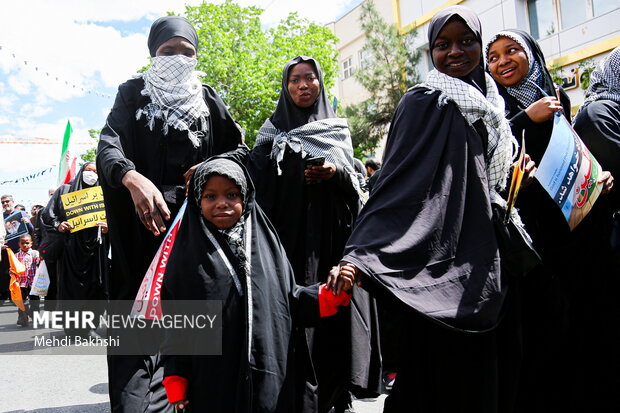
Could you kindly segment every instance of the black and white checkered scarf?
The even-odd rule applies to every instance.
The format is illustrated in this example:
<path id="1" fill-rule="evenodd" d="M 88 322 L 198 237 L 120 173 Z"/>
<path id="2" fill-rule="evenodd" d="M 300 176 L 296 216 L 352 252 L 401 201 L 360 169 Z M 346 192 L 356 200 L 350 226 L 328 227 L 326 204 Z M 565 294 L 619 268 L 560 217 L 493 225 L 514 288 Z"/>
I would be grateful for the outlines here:
<path id="1" fill-rule="evenodd" d="M 312 157 L 325 157 L 325 160 L 333 163 L 342 168 L 350 175 L 355 189 L 359 193 L 359 182 L 355 171 L 351 136 L 346 119 L 340 118 L 329 118 L 311 122 L 287 132 L 279 131 L 268 118 L 259 130 L 256 140 L 256 146 L 265 145 L 271 145 L 271 159 L 275 161 L 279 176 L 282 172 L 280 166 L 287 148 L 297 153 L 301 153 L 303 158 L 307 153 Z"/>
<path id="2" fill-rule="evenodd" d="M 488 51 L 491 44 L 501 37 L 506 37 L 511 39 L 518 43 L 524 50 L 527 56 L 529 67 L 528 72 L 523 80 L 519 84 L 514 87 L 505 87 L 506 91 L 518 101 L 525 109 L 533 103 L 545 96 L 542 89 L 543 79 L 543 70 L 540 64 L 534 57 L 532 51 L 524 38 L 518 34 L 511 31 L 500 31 L 488 41 L 485 49 L 485 53 L 488 57 Z"/>
<path id="3" fill-rule="evenodd" d="M 477 120 L 482 120 L 488 133 L 487 160 L 487 174 L 489 185 L 489 191 L 492 201 L 502 205 L 506 204 L 499 194 L 506 187 L 507 177 L 512 163 L 518 151 L 518 144 L 511 131 L 509 123 L 504 114 L 504 100 L 499 94 L 497 87 L 491 76 L 485 73 L 485 77 L 487 93 L 483 95 L 479 89 L 457 78 L 449 76 L 434 69 L 429 72 L 424 83 L 417 85 L 435 91 L 440 91 L 439 105 L 444 105 L 449 101 L 453 101 L 469 124 L 473 125 Z"/>
<path id="4" fill-rule="evenodd" d="M 200 140 L 198 132 L 204 133 L 208 132 L 209 125 L 208 121 L 209 109 L 203 97 L 202 84 L 198 77 L 201 73 L 194 70 L 198 60 L 182 55 L 160 56 L 152 58 L 152 66 L 145 72 L 137 76 L 144 78 L 145 86 L 141 93 L 151 98 L 151 102 L 136 111 L 136 119 L 140 119 L 144 115 L 152 131 L 154 127 L 155 119 L 163 119 L 163 132 L 166 136 L 169 126 L 181 131 L 187 131 L 189 138 L 195 147 L 200 147 Z"/>
<path id="5" fill-rule="evenodd" d="M 620 103 L 620 46 L 614 49 L 611 53 L 600 62 L 590 76 L 590 85 L 586 94 L 586 98 L 579 110 L 580 111 L 592 102 L 603 99 L 610 100 Z"/>

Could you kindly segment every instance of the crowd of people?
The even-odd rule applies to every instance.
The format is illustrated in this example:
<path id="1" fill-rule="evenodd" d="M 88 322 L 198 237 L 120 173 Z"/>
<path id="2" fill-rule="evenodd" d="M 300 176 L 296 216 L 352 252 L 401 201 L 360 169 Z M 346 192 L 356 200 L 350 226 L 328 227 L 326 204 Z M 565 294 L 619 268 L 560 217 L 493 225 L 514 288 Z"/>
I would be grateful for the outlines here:
<path id="1" fill-rule="evenodd" d="M 153 64 L 145 72 L 121 85 L 100 137 L 96 163 L 85 163 L 72 182 L 57 189 L 46 206 L 22 216 L 29 233 L 8 242 L 2 255 L 2 294 L 8 287 L 7 247 L 29 268 L 18 281 L 26 296 L 42 252 L 52 281 L 47 299 L 134 301 L 143 278 L 172 220 L 181 211 L 183 217 L 165 272 L 162 293 L 163 303 L 184 300 L 220 300 L 223 304 L 222 355 L 174 355 L 164 350 L 189 339 L 179 334 L 165 334 L 158 354 L 108 356 L 109 392 L 112 412 L 341 412 L 352 411 L 351 398 L 373 397 L 390 388 L 384 412 L 611 412 L 620 408 L 620 337 L 616 322 L 620 313 L 619 290 L 620 204 L 612 183 L 620 164 L 620 47 L 608 54 L 593 73 L 585 101 L 572 121 L 569 97 L 551 78 L 538 42 L 522 30 L 502 30 L 483 45 L 481 24 L 474 11 L 462 6 L 449 6 L 438 12 L 429 24 L 428 37 L 434 70 L 404 95 L 393 116 L 383 159 L 355 160 L 348 125 L 329 104 L 319 61 L 307 56 L 295 56 L 283 68 L 281 93 L 273 114 L 263 123 L 252 150 L 245 145 L 242 131 L 215 90 L 201 83 L 196 72 L 198 36 L 188 19 L 171 15 L 154 21 L 147 41 Z M 605 170 L 597 179 L 603 193 L 585 219 L 572 232 L 559 208 L 534 176 L 549 143 L 556 115 L 568 119 Z M 507 264 L 496 233 L 494 207 L 505 208 L 509 177 L 523 141 L 527 152 L 524 183 L 510 218 L 527 232 L 541 260 L 527 275 Z M 59 196 L 99 184 L 104 192 L 107 223 L 73 233 Z M 5 218 L 15 212 L 12 195 L 1 197 Z M 28 312 L 19 311 L 18 325 L 28 325 Z M 66 331 L 70 334 L 97 334 L 92 331 Z"/>

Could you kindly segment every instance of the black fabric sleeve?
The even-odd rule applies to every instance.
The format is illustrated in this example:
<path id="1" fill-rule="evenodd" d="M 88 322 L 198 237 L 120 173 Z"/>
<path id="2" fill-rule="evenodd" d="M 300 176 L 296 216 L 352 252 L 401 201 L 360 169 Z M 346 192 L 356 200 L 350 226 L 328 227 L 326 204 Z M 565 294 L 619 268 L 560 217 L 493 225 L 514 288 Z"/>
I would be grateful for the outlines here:
<path id="1" fill-rule="evenodd" d="M 133 155 L 127 152 L 132 148 L 130 144 L 133 135 L 136 107 L 128 102 L 128 93 L 131 89 L 126 82 L 119 87 L 115 102 L 107 119 L 104 127 L 101 132 L 97 153 L 97 172 L 103 177 L 105 182 L 112 188 L 118 188 L 122 186 L 122 178 L 129 170 L 135 170 L 135 165 L 129 158 Z"/>
<path id="2" fill-rule="evenodd" d="M 336 171 L 335 175 L 331 179 L 332 183 L 338 186 L 341 190 L 346 203 L 355 211 L 359 211 L 359 195 L 352 181 L 352 174 L 347 171 L 344 167 L 340 165 L 336 165 Z"/>
<path id="3" fill-rule="evenodd" d="M 293 316 L 293 323 L 298 326 L 303 327 L 313 327 L 318 325 L 320 321 L 320 314 L 318 298 L 319 285 L 318 283 L 307 287 L 304 287 L 294 284 L 294 277 L 290 280 L 293 284 L 290 296 L 291 302 L 291 308 Z"/>

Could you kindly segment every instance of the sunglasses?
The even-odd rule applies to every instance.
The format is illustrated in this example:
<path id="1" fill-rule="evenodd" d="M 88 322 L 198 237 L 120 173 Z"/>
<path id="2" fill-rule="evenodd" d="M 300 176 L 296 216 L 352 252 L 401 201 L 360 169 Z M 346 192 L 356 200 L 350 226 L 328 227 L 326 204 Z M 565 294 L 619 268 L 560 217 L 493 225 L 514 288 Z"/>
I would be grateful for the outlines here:
<path id="1" fill-rule="evenodd" d="M 8 200 L 4 200 L 0 201 L 1 204 L 9 203 L 12 201 Z"/>

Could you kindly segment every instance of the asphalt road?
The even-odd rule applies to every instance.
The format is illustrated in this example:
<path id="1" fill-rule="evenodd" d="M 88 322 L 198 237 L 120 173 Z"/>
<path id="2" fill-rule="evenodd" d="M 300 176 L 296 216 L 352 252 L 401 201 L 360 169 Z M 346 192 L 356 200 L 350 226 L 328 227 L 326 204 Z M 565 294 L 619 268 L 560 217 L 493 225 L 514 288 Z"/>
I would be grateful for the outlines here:
<path id="1" fill-rule="evenodd" d="M 0 413 L 110 413 L 108 398 L 108 387 L 106 357 L 102 355 L 52 355 L 43 350 L 34 349 L 34 336 L 43 334 L 50 336 L 62 335 L 62 331 L 16 327 L 17 308 L 7 301 L 0 304 L 0 379 Z M 385 394 L 377 399 L 357 400 L 353 402 L 356 413 L 382 413 Z"/>

